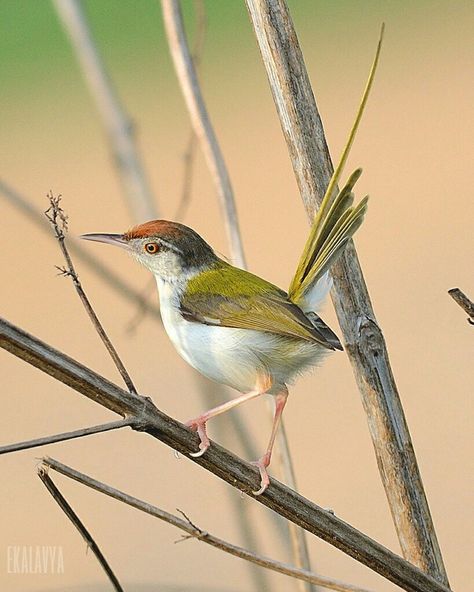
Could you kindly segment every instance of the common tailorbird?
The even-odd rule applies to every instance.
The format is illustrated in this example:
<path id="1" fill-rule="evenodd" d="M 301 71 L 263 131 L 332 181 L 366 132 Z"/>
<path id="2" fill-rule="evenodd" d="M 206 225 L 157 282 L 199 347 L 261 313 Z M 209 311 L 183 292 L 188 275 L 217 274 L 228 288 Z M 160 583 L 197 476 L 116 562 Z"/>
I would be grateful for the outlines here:
<path id="1" fill-rule="evenodd" d="M 383 33 L 382 29 L 377 51 L 357 115 L 341 158 L 332 176 L 317 214 L 288 292 L 257 276 L 231 265 L 220 258 L 200 235 L 190 228 L 176 222 L 156 220 L 139 225 L 122 234 L 86 234 L 84 239 L 108 243 L 125 249 L 154 274 L 158 287 L 161 313 L 165 329 L 178 352 L 190 365 L 209 378 L 240 391 L 241 395 L 214 408 L 187 422 L 188 426 L 197 432 L 200 438 L 199 451 L 192 456 L 203 455 L 210 445 L 206 429 L 208 420 L 240 404 L 266 393 L 275 397 L 275 413 L 269 442 L 265 454 L 254 463 L 259 469 L 261 481 L 257 495 L 263 493 L 269 484 L 268 468 L 279 423 L 288 395 L 288 387 L 300 374 L 319 363 L 326 354 L 333 350 L 343 350 L 339 339 L 315 312 L 332 285 L 327 272 L 363 221 L 367 206 L 367 196 L 354 207 L 352 190 L 361 173 L 361 168 L 355 171 L 341 190 L 337 192 L 337 186 L 363 112 L 372 83 L 380 52 Z"/>
<path id="2" fill-rule="evenodd" d="M 275 414 L 269 443 L 265 454 L 254 463 L 260 470 L 261 486 L 255 494 L 263 493 L 270 482 L 267 471 L 278 426 L 288 395 L 288 387 L 298 375 L 319 363 L 326 353 L 342 347 L 336 335 L 315 312 L 331 285 L 327 271 L 362 222 L 366 209 L 367 197 L 354 208 L 352 188 L 361 173 L 358 168 L 334 200 L 327 194 L 315 219 L 312 230 L 288 293 L 260 277 L 233 266 L 218 257 L 200 235 L 190 228 L 176 222 L 156 220 L 139 225 L 123 234 L 85 234 L 82 238 L 116 245 L 125 249 L 154 274 L 158 286 L 161 314 L 167 334 L 182 357 L 193 367 L 209 378 L 240 391 L 241 395 L 206 412 L 187 423 L 200 437 L 199 451 L 193 456 L 201 456 L 210 445 L 206 430 L 208 420 L 242 403 L 265 393 L 275 396 Z"/>

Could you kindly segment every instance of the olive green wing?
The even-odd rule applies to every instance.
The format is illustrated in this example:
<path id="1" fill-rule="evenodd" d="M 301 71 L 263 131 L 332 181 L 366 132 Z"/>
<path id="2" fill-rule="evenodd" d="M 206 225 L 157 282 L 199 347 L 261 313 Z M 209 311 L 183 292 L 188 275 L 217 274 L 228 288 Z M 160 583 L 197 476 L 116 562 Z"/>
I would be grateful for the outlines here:
<path id="1" fill-rule="evenodd" d="M 261 331 L 315 342 L 329 349 L 341 348 L 340 344 L 335 334 L 319 318 L 310 320 L 299 307 L 290 301 L 284 291 L 259 277 L 220 261 L 215 268 L 203 272 L 189 281 L 187 288 L 180 301 L 180 312 L 186 320 L 211 325 Z"/>

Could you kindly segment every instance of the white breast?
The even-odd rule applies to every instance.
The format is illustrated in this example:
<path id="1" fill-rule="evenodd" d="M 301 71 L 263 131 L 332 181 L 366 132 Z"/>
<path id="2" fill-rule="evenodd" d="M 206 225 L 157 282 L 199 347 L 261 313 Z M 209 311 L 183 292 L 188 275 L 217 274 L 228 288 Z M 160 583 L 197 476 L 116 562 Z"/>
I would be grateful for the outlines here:
<path id="1" fill-rule="evenodd" d="M 160 300 L 161 315 L 166 332 L 180 355 L 192 366 L 207 377 L 220 383 L 225 384 L 241 392 L 248 392 L 256 386 L 258 375 L 264 372 L 269 374 L 275 385 L 287 384 L 299 373 L 310 366 L 317 364 L 326 350 L 316 344 L 301 340 L 286 351 L 283 360 L 281 355 L 282 341 L 277 335 L 252 330 L 213 326 L 185 320 L 179 310 L 179 299 L 182 288 L 157 278 Z"/>

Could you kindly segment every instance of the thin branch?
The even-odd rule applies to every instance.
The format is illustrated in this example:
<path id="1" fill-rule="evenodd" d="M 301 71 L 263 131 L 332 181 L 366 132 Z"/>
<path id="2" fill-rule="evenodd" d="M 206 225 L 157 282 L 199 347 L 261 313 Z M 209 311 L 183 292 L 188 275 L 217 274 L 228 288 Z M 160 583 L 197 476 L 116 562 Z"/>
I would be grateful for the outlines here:
<path id="1" fill-rule="evenodd" d="M 382 480 L 389 503 L 403 554 L 410 561 L 447 585 L 448 581 L 401 402 L 392 372 L 382 332 L 377 322 L 352 241 L 332 269 L 334 284 L 332 296 L 346 345 L 346 349 L 354 371 L 363 402 Z M 311 222 L 330 180 L 333 170 L 324 132 L 294 26 L 285 0 L 246 0 L 247 5 L 259 46 L 303 201 Z"/>
<path id="2" fill-rule="evenodd" d="M 65 234 L 67 231 L 67 217 L 60 206 L 61 195 L 55 197 L 51 191 L 48 195 L 50 203 L 50 207 L 46 210 L 45 215 L 53 227 L 54 231 L 62 252 L 66 261 L 66 268 L 58 268 L 61 274 L 72 279 L 75 288 L 86 311 L 93 325 L 111 357 L 130 392 L 137 393 L 136 389 L 129 374 L 121 360 L 117 352 L 105 331 L 90 303 L 82 287 L 81 283 L 75 270 L 70 256 L 65 243 Z"/>
<path id="3" fill-rule="evenodd" d="M 245 256 L 239 227 L 233 192 L 228 171 L 207 111 L 200 87 L 195 66 L 190 52 L 181 11 L 181 6 L 179 0 L 162 0 L 162 8 L 165 27 L 171 54 L 194 130 L 201 144 L 210 171 L 213 176 L 221 202 L 224 219 L 226 225 L 232 260 L 238 266 L 246 268 Z M 297 565 L 310 569 L 309 556 L 304 533 L 289 524 L 291 542 Z M 286 464 L 283 468 L 284 475 L 290 480 L 294 475 L 290 454 L 285 454 L 282 458 Z M 296 484 L 293 479 L 287 482 L 292 488 L 296 489 Z M 287 453 L 289 449 L 288 442 L 283 443 Z M 284 431 L 279 437 L 280 442 L 285 436 Z"/>
<path id="4" fill-rule="evenodd" d="M 159 508 L 101 482 L 58 461 L 46 456 L 42 461 L 42 466 L 56 471 L 65 476 L 94 490 L 126 504 L 161 520 L 178 528 L 186 533 L 177 543 L 190 538 L 194 538 L 230 554 L 270 570 L 341 592 L 369 592 L 357 586 L 309 572 L 255 553 L 216 537 L 193 523 L 183 510 L 176 509 L 185 518 L 182 519 Z"/>
<path id="5" fill-rule="evenodd" d="M 0 455 L 23 450 L 30 449 L 42 446 L 95 434 L 113 430 L 133 425 L 134 418 L 126 418 L 124 419 L 76 430 L 20 442 L 3 446 L 0 446 Z"/>
<path id="6" fill-rule="evenodd" d="M 52 0 L 57 12 L 70 39 L 84 78 L 96 105 L 109 138 L 110 145 L 119 176 L 124 188 L 129 208 L 133 218 L 140 222 L 158 217 L 156 203 L 135 145 L 132 125 L 117 95 L 90 30 L 79 0 Z"/>
<path id="7" fill-rule="evenodd" d="M 178 0 L 162 0 L 162 9 L 167 37 L 175 68 L 195 133 L 199 140 L 210 171 L 212 175 L 220 201 L 230 245 L 233 262 L 241 267 L 245 267 L 245 258 L 240 233 L 233 191 L 220 147 L 209 117 L 200 88 L 195 67 L 193 63 L 184 28 L 180 5 Z"/>
<path id="8" fill-rule="evenodd" d="M 109 268 L 89 253 L 74 237 L 69 237 L 68 242 L 71 253 L 85 263 L 97 277 L 114 289 L 117 293 L 128 301 L 139 306 L 152 316 L 154 320 L 161 322 L 161 318 L 159 310 L 157 306 L 152 304 L 131 285 L 119 277 L 114 270 Z M 50 235 L 51 225 L 45 218 L 43 212 L 33 206 L 31 202 L 14 190 L 2 180 L 0 180 L 0 194 L 17 210 L 23 214 L 37 227 Z"/>
<path id="9" fill-rule="evenodd" d="M 466 320 L 472 325 L 474 325 L 474 303 L 458 288 L 454 288 L 447 291 L 450 295 L 457 303 L 470 317 Z"/>
<path id="10" fill-rule="evenodd" d="M 101 551 L 94 539 L 90 533 L 51 479 L 48 474 L 46 467 L 43 465 L 38 468 L 38 475 L 41 480 L 51 495 L 84 539 L 87 545 L 92 551 L 117 592 L 125 592 Z"/>
<path id="11" fill-rule="evenodd" d="M 134 417 L 133 429 L 143 431 L 164 443 L 236 488 L 249 494 L 256 489 L 260 479 L 258 470 L 214 442 L 202 457 L 193 458 L 188 455 L 197 448 L 199 438 L 194 432 L 156 408 L 150 399 L 125 391 L 83 365 L 4 320 L 0 318 L 0 347 L 62 382 L 93 401 L 123 416 Z M 409 592 L 448 592 L 449 588 L 340 519 L 272 478 L 270 485 L 264 494 L 254 500 L 268 507 L 287 519 L 331 544 Z"/>

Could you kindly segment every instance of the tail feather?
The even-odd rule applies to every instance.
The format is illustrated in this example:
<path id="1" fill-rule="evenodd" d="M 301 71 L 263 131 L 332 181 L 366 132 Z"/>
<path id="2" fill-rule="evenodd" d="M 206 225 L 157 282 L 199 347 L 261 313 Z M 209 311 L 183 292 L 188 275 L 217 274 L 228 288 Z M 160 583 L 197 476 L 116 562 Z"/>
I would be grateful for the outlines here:
<path id="1" fill-rule="evenodd" d="M 353 206 L 354 195 L 352 190 L 362 171 L 358 168 L 350 177 L 346 184 L 334 199 L 327 193 L 316 216 L 301 259 L 289 289 L 290 300 L 298 304 L 302 304 L 308 292 L 323 276 L 338 257 L 352 236 L 361 225 L 367 209 L 368 196 L 361 200 L 357 206 Z"/>
<path id="2" fill-rule="evenodd" d="M 308 296 L 314 286 L 323 276 L 345 247 L 352 236 L 360 226 L 366 213 L 368 197 L 363 198 L 357 206 L 352 206 L 354 198 L 352 190 L 362 171 L 358 169 L 352 173 L 344 187 L 334 196 L 339 181 L 350 151 L 371 89 L 379 59 L 384 31 L 383 24 L 375 56 L 364 92 L 352 127 L 346 144 L 328 185 L 324 198 L 313 222 L 310 234 L 288 292 L 291 300 L 307 310 Z"/>

